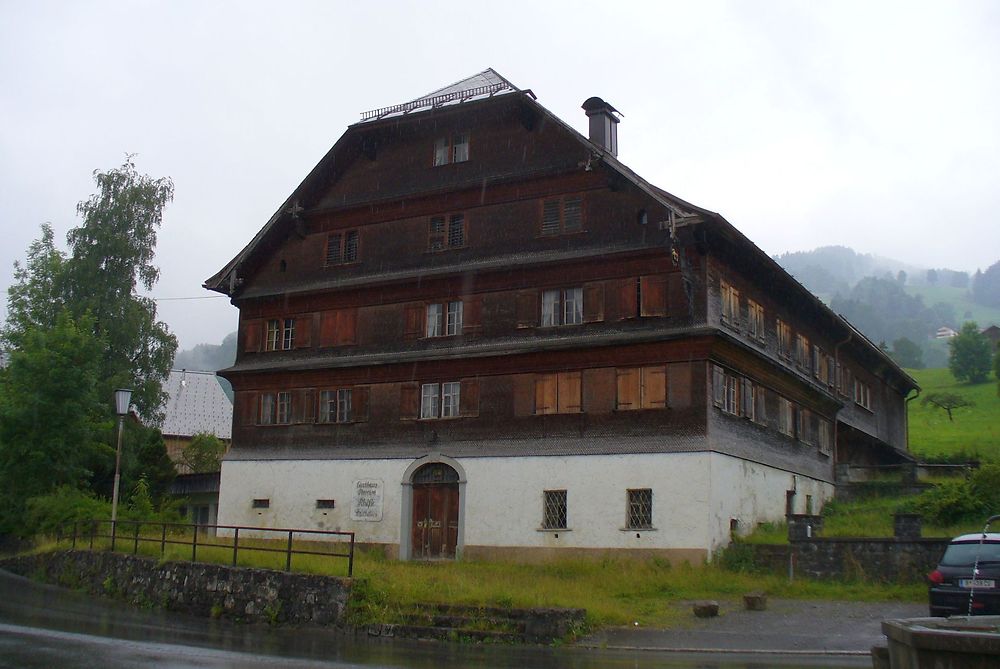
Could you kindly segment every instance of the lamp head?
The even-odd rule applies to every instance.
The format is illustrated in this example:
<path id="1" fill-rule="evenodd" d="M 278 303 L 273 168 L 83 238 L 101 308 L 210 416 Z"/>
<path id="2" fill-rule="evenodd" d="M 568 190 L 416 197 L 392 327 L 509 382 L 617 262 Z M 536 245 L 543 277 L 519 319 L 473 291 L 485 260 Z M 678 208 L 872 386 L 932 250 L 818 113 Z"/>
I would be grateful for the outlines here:
<path id="1" fill-rule="evenodd" d="M 131 389 L 115 389 L 115 400 L 116 414 L 123 416 L 128 413 L 132 391 Z"/>

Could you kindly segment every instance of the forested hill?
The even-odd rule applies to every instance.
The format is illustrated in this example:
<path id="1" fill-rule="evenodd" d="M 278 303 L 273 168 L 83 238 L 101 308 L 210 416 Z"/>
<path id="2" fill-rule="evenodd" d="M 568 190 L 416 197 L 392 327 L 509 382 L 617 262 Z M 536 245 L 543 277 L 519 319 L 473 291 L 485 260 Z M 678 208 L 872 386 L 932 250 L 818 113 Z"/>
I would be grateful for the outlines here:
<path id="1" fill-rule="evenodd" d="M 838 313 L 844 316 L 874 342 L 885 344 L 903 365 L 909 367 L 940 367 L 946 365 L 947 341 L 935 339 L 934 334 L 941 326 L 959 330 L 965 321 L 975 321 L 981 327 L 1000 323 L 1000 261 L 975 274 L 943 268 L 926 268 L 868 254 L 860 254 L 848 247 L 830 246 L 806 252 L 787 253 L 775 256 L 775 260 Z"/>

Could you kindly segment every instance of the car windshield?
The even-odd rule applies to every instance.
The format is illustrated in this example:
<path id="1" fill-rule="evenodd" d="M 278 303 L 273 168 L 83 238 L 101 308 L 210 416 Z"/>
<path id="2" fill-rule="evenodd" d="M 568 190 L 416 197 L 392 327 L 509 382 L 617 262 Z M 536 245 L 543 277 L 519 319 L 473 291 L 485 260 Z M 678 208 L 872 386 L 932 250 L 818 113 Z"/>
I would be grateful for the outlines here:
<path id="1" fill-rule="evenodd" d="M 967 566 L 973 566 L 978 558 L 980 564 L 987 562 L 1000 562 L 1000 543 L 988 542 L 981 544 L 977 542 L 969 543 L 953 543 L 949 545 L 941 561 L 941 565 L 962 567 Z"/>

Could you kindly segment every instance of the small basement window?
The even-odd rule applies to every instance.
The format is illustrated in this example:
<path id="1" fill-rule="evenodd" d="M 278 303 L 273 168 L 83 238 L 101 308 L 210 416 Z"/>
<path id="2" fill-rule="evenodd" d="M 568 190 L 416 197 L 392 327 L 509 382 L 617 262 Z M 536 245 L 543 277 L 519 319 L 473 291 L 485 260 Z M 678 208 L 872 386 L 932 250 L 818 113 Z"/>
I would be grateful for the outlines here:
<path id="1" fill-rule="evenodd" d="M 335 499 L 316 499 L 316 509 L 335 509 Z"/>
<path id="2" fill-rule="evenodd" d="M 259 509 L 265 509 L 269 508 L 270 504 L 269 498 L 256 498 L 252 500 L 252 508 Z"/>

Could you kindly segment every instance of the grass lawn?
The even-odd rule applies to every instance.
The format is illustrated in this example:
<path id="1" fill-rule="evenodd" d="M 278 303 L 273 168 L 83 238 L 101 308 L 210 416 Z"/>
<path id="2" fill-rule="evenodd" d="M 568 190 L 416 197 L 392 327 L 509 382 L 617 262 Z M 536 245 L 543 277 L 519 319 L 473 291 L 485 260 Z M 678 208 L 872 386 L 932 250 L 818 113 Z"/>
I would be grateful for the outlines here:
<path id="1" fill-rule="evenodd" d="M 1000 397 L 997 392 L 997 379 L 991 374 L 987 382 L 973 385 L 957 382 L 948 369 L 926 369 L 922 370 L 907 370 L 920 384 L 922 397 L 934 392 L 946 392 L 958 394 L 974 402 L 976 406 L 954 410 L 954 422 L 949 420 L 946 412 L 930 405 L 923 405 L 920 398 L 909 402 L 910 450 L 920 458 L 931 458 L 965 453 L 969 457 L 976 457 L 985 461 L 1000 462 Z"/>
<path id="2" fill-rule="evenodd" d="M 567 559 L 541 564 L 467 561 L 451 562 L 404 562 L 385 558 L 380 552 L 357 551 L 355 563 L 356 591 L 352 614 L 356 623 L 398 623 L 406 611 L 418 604 L 433 603 L 507 607 L 578 607 L 587 609 L 589 625 L 602 626 L 638 623 L 650 626 L 672 626 L 690 617 L 689 601 L 698 599 L 739 600 L 747 592 L 762 591 L 779 598 L 875 601 L 924 601 L 927 589 L 922 585 L 886 585 L 858 582 L 824 582 L 801 579 L 789 582 L 786 577 L 732 572 L 713 564 L 670 564 L 660 559 Z M 346 561 L 312 556 L 293 556 L 293 570 L 337 576 L 346 576 Z M 279 569 L 284 567 L 284 555 L 243 551 L 244 539 L 240 541 L 239 565 Z M 229 564 L 232 556 L 231 548 L 198 548 L 199 561 Z M 190 559 L 190 547 L 168 546 L 163 561 Z M 139 544 L 141 553 L 160 558 L 159 534 L 149 535 L 156 540 Z M 257 542 L 256 546 L 284 548 L 284 542 Z M 53 550 L 54 541 L 38 547 L 38 551 Z M 296 548 L 309 548 L 308 542 L 296 542 Z M 132 550 L 132 542 L 127 542 L 122 547 Z"/>

